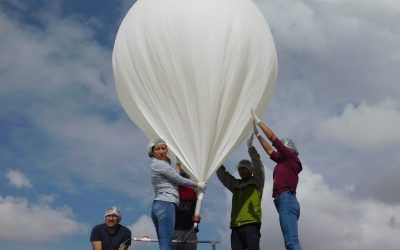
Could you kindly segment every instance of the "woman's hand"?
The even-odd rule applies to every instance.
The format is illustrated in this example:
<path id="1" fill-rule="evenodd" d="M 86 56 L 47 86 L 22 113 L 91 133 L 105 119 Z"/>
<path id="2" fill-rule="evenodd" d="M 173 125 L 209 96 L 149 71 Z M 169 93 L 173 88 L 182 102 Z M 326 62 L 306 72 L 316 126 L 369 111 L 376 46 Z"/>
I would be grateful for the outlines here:
<path id="1" fill-rule="evenodd" d="M 251 109 L 251 112 L 256 124 L 258 125 L 261 121 L 261 119 L 255 114 L 253 109 Z"/>
<path id="2" fill-rule="evenodd" d="M 199 191 L 204 192 L 206 189 L 206 182 L 197 182 L 197 187 Z"/>
<path id="3" fill-rule="evenodd" d="M 247 140 L 247 144 L 248 148 L 252 147 L 253 145 L 253 140 L 254 134 L 253 132 Z"/>

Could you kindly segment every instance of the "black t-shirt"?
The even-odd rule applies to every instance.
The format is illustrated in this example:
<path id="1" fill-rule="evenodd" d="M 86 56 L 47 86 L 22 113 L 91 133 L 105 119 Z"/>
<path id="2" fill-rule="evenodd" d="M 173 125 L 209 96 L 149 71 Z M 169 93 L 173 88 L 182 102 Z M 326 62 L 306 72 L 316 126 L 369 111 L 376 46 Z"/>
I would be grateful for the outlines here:
<path id="1" fill-rule="evenodd" d="M 193 226 L 193 222 L 192 218 L 194 214 L 196 206 L 196 200 L 187 200 L 183 201 L 180 201 L 179 206 L 176 210 L 175 230 L 190 230 Z"/>
<path id="2" fill-rule="evenodd" d="M 102 243 L 102 250 L 118 250 L 119 246 L 123 243 L 128 246 L 131 245 L 131 241 L 128 239 L 131 239 L 131 232 L 127 227 L 120 225 L 118 225 L 117 231 L 113 234 L 112 234 L 108 231 L 105 223 L 97 225 L 92 229 L 92 230 L 90 238 L 90 241 L 101 241 Z"/>

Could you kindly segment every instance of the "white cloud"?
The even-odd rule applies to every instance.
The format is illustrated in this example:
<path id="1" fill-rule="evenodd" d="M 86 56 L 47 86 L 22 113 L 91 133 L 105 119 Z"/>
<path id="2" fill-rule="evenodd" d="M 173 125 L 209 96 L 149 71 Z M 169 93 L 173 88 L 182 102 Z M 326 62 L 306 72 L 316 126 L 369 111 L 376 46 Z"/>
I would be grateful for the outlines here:
<path id="1" fill-rule="evenodd" d="M 21 172 L 17 170 L 11 170 L 6 174 L 6 178 L 8 179 L 10 185 L 19 189 L 24 187 L 31 188 L 32 186 L 32 185 L 29 179 Z"/>
<path id="2" fill-rule="evenodd" d="M 43 204 L 50 204 L 54 202 L 58 196 L 59 195 L 51 195 L 41 194 L 37 196 L 38 202 L 38 203 Z"/>
<path id="3" fill-rule="evenodd" d="M 400 204 L 391 205 L 369 199 L 358 200 L 350 195 L 347 190 L 332 189 L 326 185 L 322 176 L 317 174 L 312 173 L 306 168 L 301 175 L 301 180 L 299 186 L 299 199 L 302 208 L 300 226 L 300 235 L 303 241 L 305 249 L 319 249 L 322 244 L 326 250 L 342 249 L 343 250 L 364 249 L 369 250 L 380 249 L 393 250 L 397 249 L 400 244 L 400 240 L 397 236 L 400 232 L 400 230 L 390 226 L 390 222 L 400 214 Z"/>
<path id="4" fill-rule="evenodd" d="M 142 215 L 135 223 L 127 227 L 131 230 L 132 236 L 132 238 L 140 238 L 138 239 L 144 238 L 157 239 L 157 236 L 154 225 L 151 218 L 150 217 L 146 215 Z M 134 241 L 131 246 L 135 249 L 153 249 L 157 248 L 158 244 L 157 242 L 152 242 Z"/>
<path id="5" fill-rule="evenodd" d="M 24 198 L 13 197 L 9 196 L 5 197 L 0 196 L 0 225 L 7 225 L 0 228 L 0 239 L 5 240 L 11 240 L 27 242 L 52 241 L 55 241 L 65 236 L 69 236 L 80 233 L 87 232 L 87 227 L 83 224 L 78 222 L 73 219 L 73 215 L 70 208 L 66 207 L 57 208 L 53 208 L 48 205 L 40 204 L 31 204 Z"/>
<path id="6" fill-rule="evenodd" d="M 400 34 L 396 25 L 399 21 L 400 2 L 395 0 L 380 1 L 368 0 L 342 1 L 308 1 L 286 0 L 273 0 L 269 1 L 257 1 L 272 29 L 278 51 L 279 61 L 279 72 L 278 81 L 289 82 L 299 78 L 305 79 L 319 104 L 329 102 L 344 102 L 365 100 L 380 101 L 388 97 L 395 99 L 400 98 L 400 89 L 397 88 L 400 56 L 398 45 L 400 41 Z"/>
<path id="7" fill-rule="evenodd" d="M 299 55 L 305 53 L 323 53 L 323 49 L 326 42 L 321 29 L 322 29 L 315 14 L 315 10 L 304 1 L 288 0 L 275 0 L 271 1 L 255 1 L 263 12 L 273 32 L 277 44 L 278 50 L 284 48 L 286 53 L 290 52 Z"/>
<path id="8" fill-rule="evenodd" d="M 312 173 L 306 166 L 301 174 L 298 189 L 298 197 L 301 207 L 301 214 L 299 224 L 299 230 L 300 240 L 304 249 L 317 250 L 323 249 L 328 250 L 355 250 L 359 249 L 372 250 L 380 249 L 391 250 L 397 250 L 400 244 L 400 240 L 397 236 L 400 232 L 400 204 L 391 205 L 369 199 L 360 200 L 352 197 L 351 188 L 335 189 L 328 186 L 321 175 Z M 284 249 L 283 239 L 279 224 L 279 219 L 271 195 L 272 183 L 271 176 L 267 174 L 262 203 L 263 215 L 263 222 L 261 230 L 261 249 Z M 228 249 L 230 245 L 229 220 L 225 212 L 220 215 L 222 225 L 217 228 L 222 241 L 221 245 Z M 230 193 L 226 191 L 225 200 L 226 211 L 230 214 L 231 198 Z"/>
<path id="9" fill-rule="evenodd" d="M 0 49 L 2 56 L 0 60 L 3 66 L 1 77 L 3 83 L 1 87 L 4 94 L 14 94 L 16 93 L 40 97 L 42 102 L 49 102 L 54 95 L 62 96 L 65 101 L 69 100 L 72 105 L 74 100 L 68 98 L 74 96 L 73 88 L 83 88 L 90 93 L 90 98 L 101 96 L 106 101 L 116 101 L 116 95 L 110 95 L 110 91 L 114 89 L 110 58 L 111 50 L 102 47 L 94 41 L 92 29 L 76 20 L 51 16 L 42 21 L 43 28 L 22 24 L 8 16 L 0 13 L 0 20 L 2 24 L 0 30 L 4 35 L 3 45 Z"/>
<path id="10" fill-rule="evenodd" d="M 10 114 L 10 124 L 16 116 L 28 125 L 12 127 L 13 133 L 9 133 L 18 148 L 25 152 L 22 159 L 28 159 L 38 166 L 36 170 L 47 172 L 57 166 L 57 171 L 46 181 L 62 187 L 68 192 L 78 192 L 74 182 L 71 186 L 70 176 L 76 176 L 85 180 L 88 186 L 93 184 L 124 192 L 147 201 L 151 188 L 138 190 L 131 188 L 131 183 L 144 182 L 144 177 L 139 172 L 147 170 L 145 147 L 148 139 L 132 124 L 124 113 L 116 95 L 111 65 L 111 48 L 103 47 L 95 41 L 93 28 L 74 16 L 61 15 L 58 4 L 46 6 L 57 10 L 31 14 L 41 25 L 37 26 L 18 21 L 18 16 L 0 12 L 0 33 L 4 34 L 3 44 L 0 48 L 0 63 L 3 67 L 0 71 L 0 92 L 1 100 L 6 104 L 0 107 L 2 113 Z M 37 144 L 43 140 L 52 143 L 51 149 L 45 148 L 37 153 Z M 40 133 L 24 134 L 32 126 Z M 40 138 L 33 139 L 31 134 L 40 134 Z"/>
<path id="11" fill-rule="evenodd" d="M 351 148 L 356 150 L 371 151 L 388 148 L 400 145 L 400 135 L 399 131 L 400 125 L 400 104 L 390 100 L 385 101 L 372 106 L 364 102 L 357 106 L 350 104 L 346 106 L 342 114 L 330 118 L 320 123 L 317 127 L 316 135 L 326 140 L 329 140 Z"/>
<path id="12" fill-rule="evenodd" d="M 151 218 L 150 217 L 146 215 L 142 215 L 135 223 L 129 226 L 130 229 L 132 233 L 132 237 L 139 238 L 145 237 L 146 236 L 153 239 L 156 239 L 157 237 L 154 225 Z"/>

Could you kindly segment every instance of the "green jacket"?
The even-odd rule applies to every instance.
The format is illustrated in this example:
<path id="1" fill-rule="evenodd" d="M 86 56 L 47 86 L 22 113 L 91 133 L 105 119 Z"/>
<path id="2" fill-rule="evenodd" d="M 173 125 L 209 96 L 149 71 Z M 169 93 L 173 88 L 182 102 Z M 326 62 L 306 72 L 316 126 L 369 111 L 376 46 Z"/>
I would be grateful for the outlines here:
<path id="1" fill-rule="evenodd" d="M 264 167 L 261 161 L 260 156 L 253 146 L 248 150 L 253 166 L 253 174 L 248 180 L 237 179 L 227 172 L 223 164 L 216 172 L 219 179 L 224 186 L 233 193 L 232 200 L 231 222 L 230 225 L 231 228 L 237 227 L 251 223 L 257 223 L 261 224 L 261 219 L 262 213 L 261 206 L 262 196 L 265 178 Z"/>

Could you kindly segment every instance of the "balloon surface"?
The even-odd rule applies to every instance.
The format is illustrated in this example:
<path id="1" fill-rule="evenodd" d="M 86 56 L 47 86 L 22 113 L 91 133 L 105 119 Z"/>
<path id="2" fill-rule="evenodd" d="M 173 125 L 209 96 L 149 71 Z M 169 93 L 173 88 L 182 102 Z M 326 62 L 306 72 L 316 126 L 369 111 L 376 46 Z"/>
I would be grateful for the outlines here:
<path id="1" fill-rule="evenodd" d="M 252 129 L 251 108 L 259 115 L 264 114 L 273 93 L 277 71 L 277 59 L 275 45 L 266 20 L 252 0 L 138 0 L 129 11 L 123 20 L 118 31 L 113 50 L 113 68 L 117 91 L 121 104 L 135 124 L 150 138 L 161 138 L 165 140 L 169 148 L 182 162 L 188 171 L 199 181 L 207 181 L 228 155 L 239 146 Z"/>

